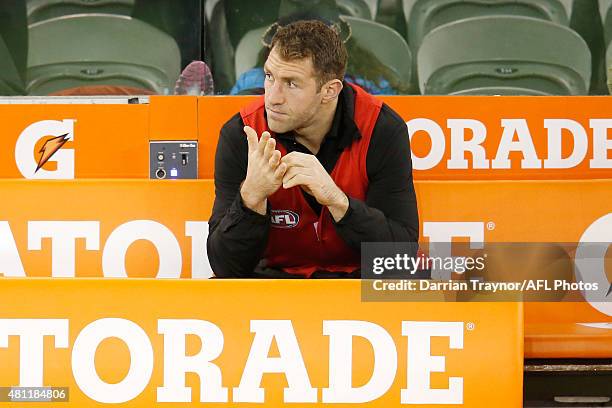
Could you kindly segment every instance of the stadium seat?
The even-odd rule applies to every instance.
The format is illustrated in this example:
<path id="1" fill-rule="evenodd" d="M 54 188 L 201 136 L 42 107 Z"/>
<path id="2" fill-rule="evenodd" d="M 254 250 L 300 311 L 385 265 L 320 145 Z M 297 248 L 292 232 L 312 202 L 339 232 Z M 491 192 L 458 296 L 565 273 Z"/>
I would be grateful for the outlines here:
<path id="1" fill-rule="evenodd" d="M 404 85 L 409 86 L 411 79 L 412 56 L 409 47 L 401 36 L 392 29 L 384 25 L 371 21 L 354 17 L 343 16 L 351 26 L 352 36 L 361 46 L 370 51 L 385 65 L 397 74 Z M 236 50 L 235 66 L 237 79 L 244 72 L 256 65 L 258 54 L 261 48 L 261 38 L 267 27 L 262 27 L 247 33 L 240 42 Z M 382 48 L 380 44 L 386 44 Z M 358 72 L 353 74 L 359 76 Z"/>
<path id="2" fill-rule="evenodd" d="M 85 14 L 100 13 L 126 15 L 130 15 L 134 4 L 135 0 L 27 0 L 27 4 L 28 20 L 30 24 L 41 21 L 70 14 Z"/>
<path id="3" fill-rule="evenodd" d="M 607 85 L 609 93 L 612 94 L 612 67 L 610 63 L 608 63 L 607 74 Z M 610 60 L 608 56 L 606 57 L 607 61 L 611 61 Z"/>
<path id="4" fill-rule="evenodd" d="M 30 39 L 27 82 L 27 92 L 31 95 L 46 95 L 69 88 L 93 85 L 109 85 L 128 86 L 147 89 L 160 94 L 167 94 L 172 90 L 180 72 L 180 52 L 176 43 L 171 37 L 146 23 L 126 16 L 108 15 L 73 15 L 43 21 L 30 26 Z"/>
<path id="5" fill-rule="evenodd" d="M 571 29 L 551 22 L 527 17 L 509 16 L 490 16 L 464 19 L 438 27 L 425 37 L 419 50 L 417 59 L 420 91 L 424 94 L 521 95 L 587 95 L 591 72 L 591 58 L 589 50 L 583 39 Z"/>
<path id="6" fill-rule="evenodd" d="M 336 3 L 339 9 L 341 14 L 349 16 L 372 20 L 374 19 L 376 14 L 375 9 L 375 2 L 363 0 L 336 0 Z"/>
<path id="7" fill-rule="evenodd" d="M 604 31 L 604 44 L 606 51 L 605 56 L 607 79 L 607 85 L 610 92 L 612 93 L 612 51 L 610 44 L 612 37 L 612 0 L 599 0 L 599 9 Z"/>
<path id="8" fill-rule="evenodd" d="M 612 0 L 598 0 L 600 15 L 602 22 L 604 30 L 604 37 L 606 49 L 612 38 Z"/>
<path id="9" fill-rule="evenodd" d="M 23 95 L 23 81 L 19 74 L 19 72 L 5 43 L 0 35 L 0 96 L 6 96 Z"/>
<path id="10" fill-rule="evenodd" d="M 416 52 L 426 34 L 441 25 L 466 18 L 493 15 L 511 15 L 538 18 L 568 26 L 572 8 L 573 0 L 489 0 L 485 1 L 479 0 L 403 0 L 403 6 L 408 32 L 408 39 L 413 51 Z"/>
<path id="11" fill-rule="evenodd" d="M 250 15 L 244 16 L 244 14 L 252 14 L 243 10 L 250 10 L 254 3 L 249 0 L 235 0 L 231 2 L 224 0 L 207 0 L 205 4 L 206 27 L 207 31 L 208 50 L 211 57 L 211 66 L 216 90 L 222 93 L 227 93 L 236 82 L 234 61 L 235 57 L 235 49 L 242 37 L 253 28 L 271 24 L 277 18 L 278 4 L 273 11 L 273 16 L 268 16 L 269 22 L 261 17 L 259 24 L 253 24 L 249 19 Z M 227 8 L 230 12 L 232 19 L 228 17 Z M 268 14 L 273 10 L 267 10 Z"/>
<path id="12" fill-rule="evenodd" d="M 234 51 L 228 33 L 223 0 L 206 0 L 204 8 L 205 8 L 207 49 L 211 58 L 211 67 L 216 91 L 226 92 L 232 87 L 235 81 L 233 65 Z"/>

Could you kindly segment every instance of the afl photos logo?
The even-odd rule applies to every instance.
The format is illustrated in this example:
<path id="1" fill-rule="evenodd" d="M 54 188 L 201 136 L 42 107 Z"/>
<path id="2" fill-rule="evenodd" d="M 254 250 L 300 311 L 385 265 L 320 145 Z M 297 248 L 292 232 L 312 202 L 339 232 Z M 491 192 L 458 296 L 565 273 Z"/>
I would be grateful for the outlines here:
<path id="1" fill-rule="evenodd" d="M 25 178 L 30 179 L 74 179 L 74 149 L 63 148 L 64 144 L 74 140 L 74 120 L 67 119 L 62 121 L 52 120 L 46 120 L 37 122 L 29 126 L 20 134 L 15 147 L 15 158 L 18 169 Z M 56 163 L 56 170 L 48 170 L 43 167 L 46 163 Z M 41 147 L 39 141 L 46 139 Z M 40 147 L 36 148 L 38 143 Z"/>
<path id="2" fill-rule="evenodd" d="M 279 228 L 286 228 L 284 229 L 292 228 L 297 226 L 299 222 L 299 215 L 295 212 L 288 210 L 271 210 L 271 221 L 272 227 Z"/>

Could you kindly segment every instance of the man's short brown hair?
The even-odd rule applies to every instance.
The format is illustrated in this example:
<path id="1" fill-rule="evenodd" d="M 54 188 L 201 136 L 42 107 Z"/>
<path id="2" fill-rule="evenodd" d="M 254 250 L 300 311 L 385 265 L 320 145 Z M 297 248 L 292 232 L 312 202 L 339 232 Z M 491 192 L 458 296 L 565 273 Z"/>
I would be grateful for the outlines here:
<path id="1" fill-rule="evenodd" d="M 347 63 L 347 52 L 345 46 L 340 37 L 334 30 L 321 21 L 312 20 L 294 22 L 282 27 L 279 27 L 271 42 L 271 49 L 275 48 L 283 59 L 289 61 L 306 58 L 311 58 L 318 81 L 318 88 L 332 79 L 344 80 Z"/>

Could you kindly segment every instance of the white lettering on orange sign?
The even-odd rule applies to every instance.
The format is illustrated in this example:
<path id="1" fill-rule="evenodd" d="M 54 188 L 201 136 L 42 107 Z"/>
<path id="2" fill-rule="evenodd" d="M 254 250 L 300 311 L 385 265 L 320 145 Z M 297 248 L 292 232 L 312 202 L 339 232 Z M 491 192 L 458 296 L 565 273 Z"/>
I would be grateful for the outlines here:
<path id="1" fill-rule="evenodd" d="M 154 367 L 154 351 L 148 334 L 135 322 L 120 318 L 103 318 L 87 324 L 78 334 L 72 348 L 71 361 L 73 377 L 80 390 L 91 399 L 100 403 L 125 403 L 139 396 L 149 384 Z M 392 337 L 384 328 L 371 322 L 351 320 L 323 321 L 323 334 L 329 337 L 329 387 L 322 390 L 322 403 L 364 403 L 378 399 L 389 391 L 397 374 L 397 349 Z M 200 381 L 200 402 L 228 402 L 228 389 L 222 386 L 222 369 L 212 362 L 222 354 L 224 341 L 223 334 L 219 327 L 209 321 L 186 319 L 159 319 L 157 332 L 164 336 L 164 384 L 157 388 L 157 402 L 192 402 L 191 389 L 185 386 L 186 373 L 197 373 Z M 239 385 L 233 389 L 233 403 L 266 403 L 266 394 L 261 385 L 263 374 L 271 373 L 282 374 L 286 377 L 288 386 L 284 391 L 284 403 L 318 403 L 318 389 L 312 387 L 291 320 L 252 320 L 250 324 L 254 337 Z M 402 336 L 407 337 L 408 380 L 405 388 L 400 391 L 402 404 L 461 404 L 463 400 L 463 377 L 449 377 L 449 389 L 431 389 L 430 378 L 432 372 L 445 372 L 445 356 L 431 356 L 431 337 L 449 337 L 450 349 L 463 349 L 464 322 L 440 322 L 402 321 Z M 0 319 L 0 347 L 8 348 L 8 336 L 20 337 L 20 387 L 42 387 L 44 369 L 43 336 L 54 337 L 56 348 L 68 348 L 69 319 Z M 107 338 L 118 338 L 127 345 L 130 357 L 130 368 L 124 378 L 116 383 L 107 383 L 97 374 L 95 360 L 96 350 Z M 355 336 L 365 338 L 374 350 L 374 366 L 369 382 L 359 387 L 352 387 L 352 343 Z M 187 356 L 185 347 L 187 335 L 198 336 L 203 346 L 199 354 Z M 273 340 L 278 345 L 279 357 L 268 357 Z"/>
<path id="2" fill-rule="evenodd" d="M 588 150 L 589 138 L 585 129 L 580 123 L 570 119 L 545 119 L 543 128 L 547 136 L 547 156 L 539 157 L 533 142 L 533 134 L 525 118 L 501 119 L 502 134 L 495 152 L 494 159 L 488 160 L 484 145 L 487 135 L 487 127 L 481 122 L 475 119 L 459 118 L 446 120 L 446 126 L 450 131 L 450 158 L 446 163 L 447 169 L 509 169 L 513 166 L 509 157 L 511 152 L 520 152 L 523 156 L 519 167 L 523 169 L 569 169 L 577 166 L 585 160 Z M 415 170 L 427 170 L 438 166 L 442 161 L 447 146 L 445 131 L 437 122 L 424 118 L 416 118 L 406 122 L 410 139 L 418 132 L 425 132 L 431 141 L 431 149 L 423 158 L 412 154 L 413 166 Z M 589 124 L 592 135 L 592 157 L 589 161 L 589 167 L 593 169 L 612 169 L 612 159 L 608 158 L 608 154 L 612 149 L 612 139 L 608 139 L 608 132 L 612 127 L 612 119 L 590 119 Z M 572 138 L 573 149 L 568 157 L 562 157 L 563 131 Z M 472 163 L 471 168 L 464 154 L 471 153 Z M 471 139 L 466 140 L 466 130 L 472 134 Z"/>

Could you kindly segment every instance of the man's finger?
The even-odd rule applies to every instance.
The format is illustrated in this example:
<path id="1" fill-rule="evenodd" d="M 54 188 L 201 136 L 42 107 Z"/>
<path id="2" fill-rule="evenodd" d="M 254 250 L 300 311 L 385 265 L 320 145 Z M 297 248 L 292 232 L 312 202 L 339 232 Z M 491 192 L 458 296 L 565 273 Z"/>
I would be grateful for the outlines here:
<path id="1" fill-rule="evenodd" d="M 256 150 L 258 144 L 257 135 L 256 131 L 252 128 L 248 126 L 244 126 L 244 128 L 243 129 L 246 135 L 248 143 L 248 149 L 249 153 L 250 153 Z"/>
<path id="2" fill-rule="evenodd" d="M 280 151 L 276 150 L 275 149 L 271 156 L 269 160 L 269 164 L 272 168 L 276 168 L 276 166 L 278 166 L 280 161 L 281 155 Z"/>
<path id="3" fill-rule="evenodd" d="M 298 185 L 308 185 L 309 182 L 311 178 L 309 176 L 302 174 L 297 174 L 289 180 L 287 182 L 283 182 L 283 188 L 288 189 Z"/>
<path id="4" fill-rule="evenodd" d="M 266 131 L 264 132 L 263 132 L 260 139 L 259 140 L 258 151 L 261 153 L 259 154 L 263 154 L 268 141 L 271 137 L 270 133 Z"/>
<path id="5" fill-rule="evenodd" d="M 263 155 L 264 159 L 269 159 L 274 151 L 275 151 L 276 143 L 275 139 L 271 138 L 269 138 L 264 148 L 264 152 Z"/>
<path id="6" fill-rule="evenodd" d="M 287 182 L 297 175 L 301 173 L 301 168 L 303 171 L 303 168 L 288 166 L 287 165 L 287 170 L 283 178 L 283 183 Z"/>
<path id="7" fill-rule="evenodd" d="M 309 165 L 309 161 L 308 156 L 312 156 L 310 155 L 299 152 L 291 152 L 283 157 L 281 160 L 282 162 L 287 164 L 290 167 L 294 166 L 299 167 L 306 167 Z"/>
<path id="8" fill-rule="evenodd" d="M 284 175 L 287 170 L 287 165 L 283 163 L 281 163 L 276 169 L 274 174 L 274 178 L 277 180 L 278 180 L 282 179 Z"/>

